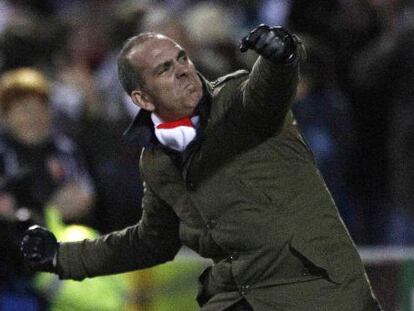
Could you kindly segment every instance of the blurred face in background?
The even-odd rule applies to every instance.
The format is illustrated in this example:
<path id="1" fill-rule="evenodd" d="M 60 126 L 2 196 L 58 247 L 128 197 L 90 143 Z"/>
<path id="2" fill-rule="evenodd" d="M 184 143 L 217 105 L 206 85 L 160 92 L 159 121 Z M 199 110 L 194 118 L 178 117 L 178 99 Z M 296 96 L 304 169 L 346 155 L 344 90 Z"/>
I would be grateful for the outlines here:
<path id="1" fill-rule="evenodd" d="M 15 139 L 24 144 L 29 145 L 35 145 L 43 142 L 49 136 L 50 120 L 50 114 L 47 102 L 44 98 L 35 94 L 29 94 L 17 97 L 9 102 L 7 110 L 4 113 L 4 120 L 7 127 Z"/>

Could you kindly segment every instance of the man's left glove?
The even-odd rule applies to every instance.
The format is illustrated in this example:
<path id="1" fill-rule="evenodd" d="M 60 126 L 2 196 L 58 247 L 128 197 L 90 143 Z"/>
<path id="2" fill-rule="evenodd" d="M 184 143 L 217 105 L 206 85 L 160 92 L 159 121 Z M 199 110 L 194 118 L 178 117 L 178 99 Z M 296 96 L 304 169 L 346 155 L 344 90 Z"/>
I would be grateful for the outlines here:
<path id="1" fill-rule="evenodd" d="M 54 234 L 45 228 L 41 227 L 37 225 L 34 225 L 27 229 L 23 237 L 20 245 L 20 249 L 23 255 L 25 261 L 34 271 L 52 272 L 56 271 L 54 263 L 55 257 L 59 248 L 59 244 Z"/>
<path id="2" fill-rule="evenodd" d="M 292 35 L 282 27 L 271 27 L 261 24 L 250 32 L 250 33 L 241 40 L 240 51 L 245 53 L 248 49 L 252 49 L 265 58 L 276 63 L 287 63 L 295 57 L 296 46 L 298 41 L 297 37 Z"/>

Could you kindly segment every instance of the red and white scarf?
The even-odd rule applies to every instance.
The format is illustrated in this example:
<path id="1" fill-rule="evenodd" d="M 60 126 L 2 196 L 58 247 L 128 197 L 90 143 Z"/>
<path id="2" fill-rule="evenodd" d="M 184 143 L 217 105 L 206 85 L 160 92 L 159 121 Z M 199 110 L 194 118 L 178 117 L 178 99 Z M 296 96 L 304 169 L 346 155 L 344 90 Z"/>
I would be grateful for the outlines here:
<path id="1" fill-rule="evenodd" d="M 180 152 L 184 151 L 190 142 L 195 138 L 196 134 L 196 129 L 199 124 L 199 116 L 188 117 L 181 119 L 167 122 L 163 122 L 158 116 L 152 113 L 151 118 L 154 124 L 155 134 L 160 143 L 163 145 Z"/>

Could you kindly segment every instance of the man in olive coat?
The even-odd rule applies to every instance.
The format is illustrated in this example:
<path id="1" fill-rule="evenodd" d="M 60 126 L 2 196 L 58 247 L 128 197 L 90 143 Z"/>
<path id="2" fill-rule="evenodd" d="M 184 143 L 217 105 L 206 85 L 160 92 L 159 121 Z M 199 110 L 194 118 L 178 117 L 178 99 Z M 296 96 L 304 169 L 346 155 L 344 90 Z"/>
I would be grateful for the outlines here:
<path id="1" fill-rule="evenodd" d="M 22 252 L 31 266 L 38 270 L 55 272 L 63 279 L 81 280 L 87 277 L 117 273 L 150 267 L 173 259 L 183 244 L 215 262 L 200 275 L 200 289 L 197 299 L 202 310 L 315 311 L 371 311 L 380 309 L 371 289 L 358 253 L 341 220 L 334 203 L 316 167 L 311 153 L 298 131 L 290 109 L 298 81 L 298 67 L 303 54 L 299 40 L 282 28 L 261 25 L 242 40 L 241 51 L 254 50 L 259 56 L 251 71 L 238 71 L 210 83 L 199 74 L 183 49 L 168 37 L 152 33 L 145 33 L 132 38 L 126 43 L 119 57 L 119 75 L 124 88 L 141 110 L 128 131 L 129 135 L 138 136 L 144 146 L 140 160 L 140 170 L 144 181 L 143 216 L 137 225 L 96 239 L 70 243 L 58 243 L 51 232 L 39 227 L 29 228 L 22 242 Z"/>

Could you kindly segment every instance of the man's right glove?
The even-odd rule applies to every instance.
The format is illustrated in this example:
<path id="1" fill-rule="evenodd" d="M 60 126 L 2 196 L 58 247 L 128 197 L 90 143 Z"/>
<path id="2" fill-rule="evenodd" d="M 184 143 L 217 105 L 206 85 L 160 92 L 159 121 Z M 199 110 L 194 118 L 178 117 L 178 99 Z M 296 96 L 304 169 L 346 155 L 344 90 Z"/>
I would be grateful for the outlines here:
<path id="1" fill-rule="evenodd" d="M 55 272 L 54 260 L 58 250 L 59 246 L 56 237 L 48 229 L 35 225 L 27 229 L 23 237 L 20 245 L 20 249 L 23 255 L 25 261 L 33 270 L 38 271 L 51 272 Z"/>
<path id="2" fill-rule="evenodd" d="M 249 49 L 252 49 L 265 58 L 276 63 L 287 63 L 293 59 L 295 55 L 296 46 L 298 42 L 297 36 L 292 35 L 282 27 L 271 27 L 261 24 L 250 32 L 249 34 L 242 39 L 240 47 L 240 52 L 245 52 Z"/>

